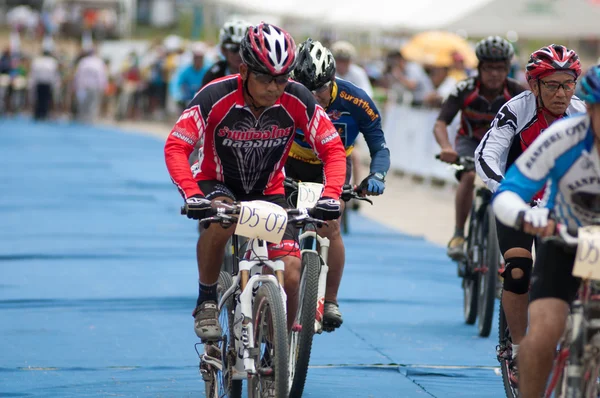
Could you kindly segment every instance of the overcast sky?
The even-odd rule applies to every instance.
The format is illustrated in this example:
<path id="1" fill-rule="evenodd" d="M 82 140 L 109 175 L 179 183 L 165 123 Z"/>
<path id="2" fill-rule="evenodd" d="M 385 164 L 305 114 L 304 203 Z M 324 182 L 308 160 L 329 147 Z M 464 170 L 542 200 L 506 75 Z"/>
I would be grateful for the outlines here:
<path id="1" fill-rule="evenodd" d="M 232 4 L 248 7 L 259 12 L 305 16 L 309 18 L 317 18 L 321 21 L 329 21 L 348 25 L 352 24 L 385 28 L 398 27 L 421 29 L 440 26 L 450 23 L 471 11 L 494 0 L 404 0 L 400 1 L 378 0 L 241 0 L 219 0 Z"/>

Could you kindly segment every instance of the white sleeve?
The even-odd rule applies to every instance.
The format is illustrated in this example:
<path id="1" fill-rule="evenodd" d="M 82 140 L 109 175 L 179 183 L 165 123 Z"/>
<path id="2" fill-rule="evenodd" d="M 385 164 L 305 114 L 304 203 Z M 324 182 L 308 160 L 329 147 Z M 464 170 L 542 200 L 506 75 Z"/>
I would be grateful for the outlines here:
<path id="1" fill-rule="evenodd" d="M 530 206 L 516 193 L 511 191 L 502 191 L 493 200 L 492 206 L 494 213 L 500 222 L 505 225 L 516 228 L 518 217 L 520 212 L 530 210 Z"/>
<path id="2" fill-rule="evenodd" d="M 503 178 L 506 159 L 513 139 L 517 131 L 517 119 L 515 114 L 511 109 L 509 104 L 505 104 L 500 110 L 493 121 L 490 128 L 479 144 L 475 152 L 475 158 L 476 172 L 492 192 L 495 192 Z"/>

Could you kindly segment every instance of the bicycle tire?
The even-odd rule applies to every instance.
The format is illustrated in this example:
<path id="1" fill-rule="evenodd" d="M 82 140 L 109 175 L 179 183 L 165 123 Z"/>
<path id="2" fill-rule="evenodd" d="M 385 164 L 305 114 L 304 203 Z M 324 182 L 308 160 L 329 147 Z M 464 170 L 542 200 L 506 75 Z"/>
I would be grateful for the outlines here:
<path id="1" fill-rule="evenodd" d="M 209 380 L 205 380 L 205 392 L 207 398 L 221 398 L 225 397 L 234 398 L 242 398 L 242 380 L 235 380 L 231 379 L 232 369 L 237 356 L 235 348 L 235 338 L 233 329 L 235 300 L 233 294 L 224 304 L 220 312 L 219 317 L 223 333 L 223 338 L 219 343 L 219 348 L 221 351 L 221 359 L 225 373 L 214 369 L 209 377 Z M 220 272 L 218 282 L 217 288 L 219 300 L 224 292 L 233 284 L 232 277 L 228 272 Z"/>
<path id="2" fill-rule="evenodd" d="M 499 326 L 498 330 L 499 350 L 505 351 L 507 356 L 512 356 L 512 341 L 506 319 L 501 302 L 500 300 L 499 317 Z M 518 390 L 512 386 L 509 376 L 509 364 L 508 360 L 502 359 L 500 362 L 501 372 L 505 393 L 507 398 L 518 398 Z"/>
<path id="3" fill-rule="evenodd" d="M 289 340 L 290 347 L 289 351 L 290 394 L 290 398 L 301 397 L 303 392 L 308 371 L 309 364 L 313 339 L 315 331 L 315 318 L 318 296 L 318 287 L 321 264 L 319 255 L 314 252 L 308 251 L 302 253 L 302 262 L 299 295 L 299 306 L 294 326 L 301 325 L 300 331 L 292 329 Z"/>
<path id="4" fill-rule="evenodd" d="M 274 394 L 268 394 L 274 398 L 288 398 L 289 389 L 288 364 L 288 343 L 286 315 L 280 291 L 279 286 L 271 282 L 266 282 L 260 286 L 255 296 L 253 308 L 254 340 L 256 350 L 255 362 L 257 373 L 248 379 L 248 397 L 262 397 L 263 386 L 268 385 L 273 388 Z M 265 343 L 264 353 L 260 346 Z M 268 336 L 265 332 L 263 327 L 267 327 Z"/>
<path id="5" fill-rule="evenodd" d="M 482 248 L 485 255 L 481 256 L 485 263 L 485 267 L 481 267 L 486 271 L 478 273 L 479 285 L 478 310 L 478 329 L 480 337 L 489 337 L 492 325 L 496 295 L 496 290 L 497 272 L 500 255 L 496 228 L 495 219 L 491 206 L 487 206 L 483 231 L 485 236 Z"/>
<path id="6" fill-rule="evenodd" d="M 468 255 L 466 260 L 467 262 L 466 267 L 467 271 L 462 280 L 463 296 L 463 310 L 465 323 L 471 325 L 475 323 L 477 316 L 478 283 L 476 276 L 472 271 L 478 264 L 473 263 L 474 254 L 478 260 L 481 256 L 480 253 L 476 253 L 472 252 L 477 249 L 479 246 L 475 244 L 480 229 L 477 224 L 477 215 L 473 206 L 471 210 L 469 226 L 469 230 L 467 244 L 467 251 Z"/>

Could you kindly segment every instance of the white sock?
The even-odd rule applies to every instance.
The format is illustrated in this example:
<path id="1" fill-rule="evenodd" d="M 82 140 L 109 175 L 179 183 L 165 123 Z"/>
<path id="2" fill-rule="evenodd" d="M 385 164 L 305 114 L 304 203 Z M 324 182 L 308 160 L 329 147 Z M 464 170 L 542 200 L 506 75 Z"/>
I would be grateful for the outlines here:
<path id="1" fill-rule="evenodd" d="M 519 345 L 517 344 L 512 344 L 512 357 L 514 360 L 518 353 Z"/>

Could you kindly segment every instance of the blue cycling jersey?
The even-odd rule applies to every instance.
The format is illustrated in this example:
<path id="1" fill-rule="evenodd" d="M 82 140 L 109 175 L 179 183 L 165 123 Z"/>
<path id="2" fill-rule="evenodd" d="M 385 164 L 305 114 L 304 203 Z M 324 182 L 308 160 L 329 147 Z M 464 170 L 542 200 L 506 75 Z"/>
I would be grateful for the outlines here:
<path id="1" fill-rule="evenodd" d="M 585 207 L 585 197 L 590 198 L 600 194 L 600 158 L 594 142 L 594 135 L 591 126 L 589 114 L 578 114 L 555 122 L 520 156 L 509 170 L 496 193 L 494 201 L 500 202 L 499 196 L 506 192 L 516 193 L 525 202 L 529 202 L 538 191 L 547 183 L 543 203 L 546 207 L 554 210 L 558 222 L 565 224 L 571 229 L 590 224 L 600 215 Z M 514 226 L 517 218 L 513 215 L 505 217 Z M 516 202 L 515 207 L 520 205 Z"/>
<path id="2" fill-rule="evenodd" d="M 326 110 L 327 114 L 336 128 L 346 149 L 347 157 L 351 153 L 359 133 L 362 133 L 367 144 L 371 155 L 370 173 L 387 173 L 390 166 L 390 156 L 381 125 L 381 116 L 376 106 L 372 100 L 362 89 L 343 79 L 336 78 L 332 90 L 332 101 Z M 321 162 L 306 141 L 302 130 L 297 130 L 295 140 L 290 151 L 289 157 L 311 164 L 320 164 Z"/>

